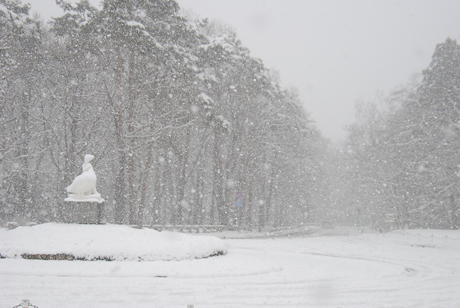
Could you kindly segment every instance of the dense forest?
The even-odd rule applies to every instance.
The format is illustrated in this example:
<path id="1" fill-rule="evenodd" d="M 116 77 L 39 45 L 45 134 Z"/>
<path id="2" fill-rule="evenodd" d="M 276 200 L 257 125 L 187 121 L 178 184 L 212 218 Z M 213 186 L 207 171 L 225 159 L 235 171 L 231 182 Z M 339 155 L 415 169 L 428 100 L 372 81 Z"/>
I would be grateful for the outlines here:
<path id="1" fill-rule="evenodd" d="M 390 95 L 371 103 L 357 104 L 357 122 L 349 128 L 349 136 L 341 154 L 342 169 L 340 174 L 349 180 L 340 183 L 342 190 L 339 198 L 347 202 L 341 213 L 349 213 L 354 207 L 364 221 L 376 228 L 385 228 L 385 221 L 393 221 L 396 227 L 405 227 L 446 228 L 458 229 L 460 224 L 460 73 L 460 47 L 455 40 L 447 39 L 445 42 L 437 45 L 428 68 L 406 85 L 397 89 Z"/>
<path id="2" fill-rule="evenodd" d="M 415 227 L 458 228 L 460 199 L 460 46 L 451 38 L 437 46 L 431 62 L 420 78 L 373 102 L 358 104 L 356 123 L 350 126 L 348 139 L 338 146 L 323 138 L 294 90 L 281 87 L 277 75 L 266 68 L 261 60 L 253 57 L 228 27 L 206 20 L 190 20 L 183 16 L 174 0 L 104 0 L 99 10 L 84 0 L 73 5 L 57 0 L 66 13 L 48 24 L 29 15 L 29 7 L 18 0 L 0 0 L 0 225 L 12 220 L 19 223 L 61 221 L 66 188 L 80 172 L 85 153 L 95 155 L 93 165 L 98 176 L 98 190 L 105 199 L 105 222 L 135 225 L 193 224 L 215 224 L 257 230 L 329 220 L 337 224 L 364 225 L 382 230 L 388 227 Z M 236 206 L 236 192 L 242 192 L 242 206 Z"/>
<path id="3" fill-rule="evenodd" d="M 60 221 L 67 186 L 80 171 L 83 156 L 88 153 L 95 155 L 93 164 L 98 176 L 98 189 L 106 200 L 105 212 L 107 222 L 133 224 L 219 224 L 230 226 L 238 224 L 247 228 L 300 224 L 313 210 L 312 197 L 319 191 L 324 141 L 303 109 L 296 92 L 284 90 L 259 59 L 251 58 L 250 53 L 226 27 L 206 21 L 190 22 L 180 16 L 178 5 L 173 1 L 104 1 L 102 9 L 98 11 L 85 0 L 74 6 L 60 2 L 66 13 L 46 27 L 28 15 L 28 7 L 16 1 L 2 0 L 0 42 L 2 57 L 0 112 L 2 179 L 0 213 L 1 221 Z M 237 190 L 242 192 L 243 207 L 235 207 Z"/>

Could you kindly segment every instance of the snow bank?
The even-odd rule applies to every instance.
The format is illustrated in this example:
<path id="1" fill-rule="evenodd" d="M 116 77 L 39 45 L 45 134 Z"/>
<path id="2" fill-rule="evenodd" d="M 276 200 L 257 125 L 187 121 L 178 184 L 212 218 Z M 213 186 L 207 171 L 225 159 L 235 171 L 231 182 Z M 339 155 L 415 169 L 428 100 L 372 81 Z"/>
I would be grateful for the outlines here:
<path id="1" fill-rule="evenodd" d="M 0 255 L 5 258 L 19 258 L 25 255 L 69 255 L 81 260 L 122 260 L 145 261 L 197 259 L 226 253 L 226 246 L 222 240 L 216 237 L 208 236 L 196 236 L 166 231 L 162 232 L 149 229 L 135 229 L 128 226 L 116 225 L 88 225 L 48 223 L 31 227 L 19 227 L 13 230 L 1 230 L 0 235 Z"/>

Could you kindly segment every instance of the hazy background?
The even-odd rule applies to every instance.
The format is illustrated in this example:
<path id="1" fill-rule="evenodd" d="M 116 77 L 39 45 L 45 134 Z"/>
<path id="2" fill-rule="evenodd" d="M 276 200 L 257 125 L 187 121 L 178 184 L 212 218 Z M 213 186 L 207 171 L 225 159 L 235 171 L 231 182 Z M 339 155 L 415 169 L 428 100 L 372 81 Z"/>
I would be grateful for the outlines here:
<path id="1" fill-rule="evenodd" d="M 447 36 L 460 41 L 460 0 L 406 0 L 402 1 L 394 0 L 377 1 L 363 0 L 323 0 L 319 1 L 297 0 L 178 0 L 179 5 L 190 14 L 211 19 L 219 19 L 232 26 L 245 46 L 251 50 L 252 55 L 262 59 L 267 67 L 277 70 L 284 86 L 297 88 L 305 107 L 326 137 L 336 141 L 345 138 L 344 126 L 354 121 L 354 104 L 360 100 L 368 101 L 376 98 L 378 91 L 386 95 L 396 86 L 408 81 L 414 74 L 429 66 L 436 44 L 444 42 Z M 46 20 L 53 16 L 58 16 L 63 13 L 53 0 L 29 0 L 33 12 L 37 12 Z M 90 0 L 94 5 L 98 5 L 99 0 Z"/>

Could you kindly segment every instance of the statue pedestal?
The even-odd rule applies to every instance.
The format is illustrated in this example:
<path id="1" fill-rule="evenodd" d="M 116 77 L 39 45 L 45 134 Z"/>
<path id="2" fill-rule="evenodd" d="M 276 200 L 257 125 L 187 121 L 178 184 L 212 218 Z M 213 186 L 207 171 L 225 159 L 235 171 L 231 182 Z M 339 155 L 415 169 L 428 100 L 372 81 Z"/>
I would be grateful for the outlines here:
<path id="1" fill-rule="evenodd" d="M 72 201 L 68 201 L 64 203 L 63 210 L 63 218 L 65 223 L 90 224 L 102 224 L 103 215 L 104 209 L 104 205 L 102 202 L 98 203 L 99 202 L 77 201 L 79 202 Z"/>

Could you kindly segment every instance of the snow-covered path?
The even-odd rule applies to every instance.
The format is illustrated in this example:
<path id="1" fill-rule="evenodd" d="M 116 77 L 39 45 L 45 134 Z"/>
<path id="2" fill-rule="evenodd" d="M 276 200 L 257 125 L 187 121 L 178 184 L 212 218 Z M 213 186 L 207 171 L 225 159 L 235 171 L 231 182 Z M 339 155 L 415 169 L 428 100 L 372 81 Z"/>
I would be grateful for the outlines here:
<path id="1" fill-rule="evenodd" d="M 384 237 L 376 234 L 355 234 L 350 236 L 262 239 L 240 239 L 226 240 L 230 247 L 227 255 L 198 260 L 141 262 L 125 261 L 121 262 L 45 261 L 34 261 L 18 259 L 0 259 L 0 307 L 12 307 L 25 298 L 40 308 L 51 307 L 181 307 L 186 308 L 188 304 L 194 304 L 195 308 L 208 307 L 411 307 L 460 307 L 460 240 L 428 239 L 392 234 Z M 439 237 L 447 235 L 451 238 L 460 238 L 459 231 L 422 231 Z"/>

